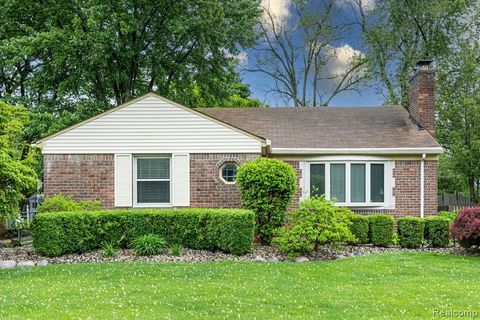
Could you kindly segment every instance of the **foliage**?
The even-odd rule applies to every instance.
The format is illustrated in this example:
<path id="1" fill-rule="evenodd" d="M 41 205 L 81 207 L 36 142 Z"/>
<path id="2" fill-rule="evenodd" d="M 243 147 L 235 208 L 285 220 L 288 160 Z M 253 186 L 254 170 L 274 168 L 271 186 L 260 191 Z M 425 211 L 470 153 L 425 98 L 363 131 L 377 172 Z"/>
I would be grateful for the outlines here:
<path id="1" fill-rule="evenodd" d="M 80 1 L 74 2 L 63 0 L 41 3 L 31 0 L 12 0 L 1 4 L 0 19 L 3 23 L 0 32 L 0 98 L 15 102 L 19 101 L 31 107 L 35 114 L 35 125 L 31 126 L 31 139 L 36 139 L 38 135 L 51 132 L 99 113 L 115 104 L 120 104 L 147 92 L 152 91 L 189 106 L 222 106 L 239 97 L 247 103 L 236 87 L 240 81 L 236 68 L 237 61 L 236 57 L 242 47 L 252 45 L 255 38 L 255 26 L 261 13 L 258 0 L 199 1 L 195 0 L 174 1 L 170 0 Z M 204 100 L 204 104 L 194 104 Z"/>
<path id="2" fill-rule="evenodd" d="M 369 62 L 369 69 L 386 98 L 385 104 L 394 104 L 408 106 L 409 79 L 418 60 L 427 58 L 438 60 L 449 55 L 454 40 L 464 36 L 465 31 L 474 20 L 465 17 L 466 14 L 473 11 L 474 0 L 440 0 L 436 1 L 422 0 L 384 0 L 375 3 L 375 9 L 370 11 L 360 5 L 355 9 L 359 14 L 355 14 L 363 32 L 364 51 Z M 358 4 L 362 4 L 362 1 L 354 1 Z"/>
<path id="3" fill-rule="evenodd" d="M 398 235 L 399 237 L 399 242 L 400 246 L 407 248 L 420 248 L 424 242 L 425 220 L 419 217 L 402 217 L 397 220 Z"/>
<path id="4" fill-rule="evenodd" d="M 433 247 L 445 247 L 449 245 L 450 239 L 450 234 L 449 229 L 451 221 L 449 218 L 441 216 L 434 216 L 425 218 L 425 238 L 429 245 Z"/>
<path id="5" fill-rule="evenodd" d="M 181 244 L 175 244 L 171 246 L 169 250 L 170 254 L 174 256 L 181 256 L 182 254 L 183 248 Z"/>
<path id="6" fill-rule="evenodd" d="M 34 169 L 36 160 L 38 153 L 36 149 L 32 149 L 23 139 L 24 129 L 29 120 L 25 109 L 21 106 L 12 106 L 0 101 L 0 221 L 4 221 L 8 218 L 15 216 L 19 210 L 19 204 L 25 197 L 34 191 L 38 180 Z"/>
<path id="7" fill-rule="evenodd" d="M 100 209 L 102 201 L 98 200 L 96 201 L 88 200 L 74 201 L 72 195 L 65 196 L 61 194 L 57 194 L 49 198 L 45 198 L 41 204 L 37 208 L 38 213 L 53 212 L 59 212 L 82 211 L 95 211 Z"/>
<path id="8" fill-rule="evenodd" d="M 459 211 L 457 216 L 452 224 L 450 228 L 451 233 L 454 239 L 458 241 L 463 247 L 468 248 L 475 245 L 478 246 L 480 245 L 480 207 L 476 207 L 474 208 L 466 208 Z"/>
<path id="9" fill-rule="evenodd" d="M 116 257 L 118 253 L 118 248 L 117 243 L 113 242 L 106 242 L 101 245 L 101 253 L 103 257 L 111 258 L 112 257 Z"/>
<path id="10" fill-rule="evenodd" d="M 147 234 L 154 234 L 163 238 L 169 243 L 177 243 L 193 249 L 218 250 L 239 255 L 252 251 L 254 229 L 255 225 L 254 214 L 248 210 L 230 209 L 204 209 L 155 210 L 151 209 L 139 210 L 109 210 L 86 212 L 73 212 L 47 213 L 36 215 L 32 224 L 33 244 L 37 251 L 46 256 L 56 256 L 67 253 L 73 253 L 89 251 L 97 249 L 104 243 L 119 241 L 119 246 L 126 248 L 138 237 Z"/>
<path id="11" fill-rule="evenodd" d="M 438 112 L 437 129 L 437 138 L 445 149 L 445 153 L 442 157 L 440 179 L 454 185 L 452 189 L 468 194 L 471 201 L 478 203 L 480 191 L 479 185 L 480 179 L 480 124 L 480 94 L 478 89 L 480 85 L 480 64 L 478 60 L 478 53 L 480 49 L 480 43 L 476 41 L 465 41 L 458 44 L 453 55 L 441 63 L 438 69 L 438 89 L 437 108 Z"/>
<path id="12" fill-rule="evenodd" d="M 350 229 L 351 233 L 354 235 L 355 239 L 354 243 L 363 244 L 369 243 L 369 222 L 368 217 L 357 214 L 352 214 L 350 218 L 351 222 Z"/>
<path id="13" fill-rule="evenodd" d="M 388 215 L 379 214 L 376 214 L 368 216 L 369 222 L 369 231 L 370 239 L 373 244 L 377 246 L 383 246 L 385 247 L 391 244 L 393 233 L 393 228 L 394 220 L 392 216 Z"/>
<path id="14" fill-rule="evenodd" d="M 441 211 L 437 213 L 437 216 L 445 218 L 447 218 L 451 224 L 454 221 L 458 213 L 458 211 Z"/>
<path id="15" fill-rule="evenodd" d="M 291 212 L 291 220 L 287 226 L 278 229 L 278 237 L 274 238 L 273 242 L 279 245 L 280 250 L 287 253 L 290 258 L 292 258 L 317 250 L 320 245 L 327 244 L 336 244 L 342 242 L 353 242 L 355 239 L 349 228 L 352 223 L 350 218 L 352 213 L 348 208 L 336 206 L 332 201 L 325 200 L 324 196 L 319 197 L 313 197 L 301 202 L 298 209 Z"/>
<path id="16" fill-rule="evenodd" d="M 286 217 L 286 212 L 291 202 L 296 191 L 296 175 L 294 169 L 288 164 L 280 160 L 268 158 L 259 158 L 245 163 L 237 169 L 236 181 L 241 193 L 242 203 L 244 207 L 253 211 L 256 216 L 256 231 L 267 245 L 271 241 L 274 229 L 283 225 Z"/>
<path id="17" fill-rule="evenodd" d="M 158 236 L 154 234 L 147 234 L 137 238 L 133 240 L 131 246 L 135 254 L 139 256 L 147 256 L 156 255 L 161 253 L 165 251 L 167 247 L 167 243 L 164 238 Z"/>

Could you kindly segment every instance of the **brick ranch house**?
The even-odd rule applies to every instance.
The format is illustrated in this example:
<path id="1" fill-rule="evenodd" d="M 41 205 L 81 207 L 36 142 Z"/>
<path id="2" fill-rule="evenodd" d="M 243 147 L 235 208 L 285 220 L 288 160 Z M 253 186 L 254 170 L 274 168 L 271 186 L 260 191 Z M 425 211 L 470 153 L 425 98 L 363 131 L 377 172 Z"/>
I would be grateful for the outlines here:
<path id="1" fill-rule="evenodd" d="M 420 61 L 415 75 L 410 79 L 409 111 L 400 106 L 339 108 L 311 108 L 191 109 L 150 93 L 38 141 L 44 156 L 44 194 L 48 197 L 56 194 L 73 195 L 75 199 L 101 200 L 105 208 L 158 207 L 240 207 L 240 196 L 234 181 L 237 166 L 258 157 L 269 157 L 281 159 L 291 164 L 297 170 L 299 190 L 295 200 L 306 198 L 314 194 L 324 194 L 360 213 L 387 213 L 397 216 L 423 216 L 435 214 L 437 209 L 437 161 L 442 149 L 435 139 L 435 74 L 428 61 Z"/>

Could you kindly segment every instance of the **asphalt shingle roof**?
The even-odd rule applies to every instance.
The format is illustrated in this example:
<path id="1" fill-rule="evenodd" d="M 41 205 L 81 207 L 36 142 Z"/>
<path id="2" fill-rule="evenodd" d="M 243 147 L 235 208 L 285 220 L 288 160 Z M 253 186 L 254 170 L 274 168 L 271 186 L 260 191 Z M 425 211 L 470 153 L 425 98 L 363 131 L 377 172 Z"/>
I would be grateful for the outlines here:
<path id="1" fill-rule="evenodd" d="M 408 112 L 402 106 L 387 106 L 385 107 L 365 107 L 341 108 L 337 107 L 265 108 L 201 108 L 196 110 L 214 118 L 261 137 L 271 140 L 272 148 L 424 148 L 441 147 L 426 130 L 420 130 L 411 120 Z"/>

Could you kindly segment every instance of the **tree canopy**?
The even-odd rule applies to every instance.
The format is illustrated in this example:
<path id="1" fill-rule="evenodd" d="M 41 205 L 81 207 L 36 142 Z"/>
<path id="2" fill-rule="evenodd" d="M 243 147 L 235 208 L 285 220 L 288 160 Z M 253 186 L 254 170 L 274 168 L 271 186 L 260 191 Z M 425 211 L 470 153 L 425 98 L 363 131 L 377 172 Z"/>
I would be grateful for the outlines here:
<path id="1" fill-rule="evenodd" d="M 260 14 L 259 0 L 227 0 L 223 1 L 191 0 L 132 0 L 118 1 L 96 0 L 79 1 L 61 0 L 57 1 L 7 0 L 2 3 L 0 15 L 0 98 L 13 104 L 23 104 L 33 111 L 30 138 L 35 139 L 38 135 L 57 130 L 142 94 L 151 91 L 192 107 L 221 106 L 235 103 L 258 106 L 260 101 L 248 101 L 249 88 L 241 87 L 236 68 L 235 57 L 240 47 L 252 45 L 255 38 L 254 28 Z"/>

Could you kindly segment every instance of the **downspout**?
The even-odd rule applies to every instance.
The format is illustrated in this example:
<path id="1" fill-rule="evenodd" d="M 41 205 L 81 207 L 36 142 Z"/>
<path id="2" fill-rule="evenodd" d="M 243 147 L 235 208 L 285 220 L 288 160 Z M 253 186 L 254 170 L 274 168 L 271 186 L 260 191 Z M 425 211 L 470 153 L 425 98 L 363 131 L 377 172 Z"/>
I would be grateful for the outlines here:
<path id="1" fill-rule="evenodd" d="M 423 218 L 424 218 L 424 162 L 426 158 L 426 155 L 427 154 L 423 153 L 421 158 L 420 169 L 420 217 Z"/>

